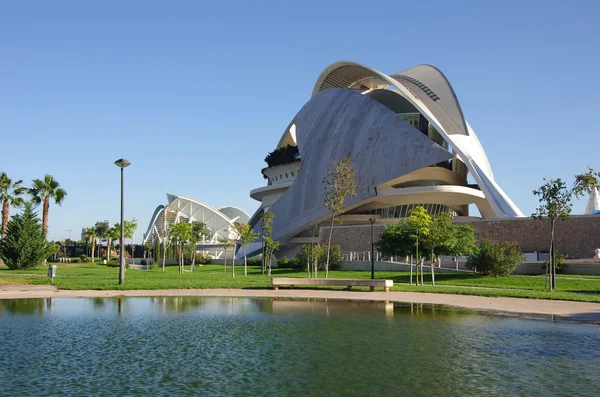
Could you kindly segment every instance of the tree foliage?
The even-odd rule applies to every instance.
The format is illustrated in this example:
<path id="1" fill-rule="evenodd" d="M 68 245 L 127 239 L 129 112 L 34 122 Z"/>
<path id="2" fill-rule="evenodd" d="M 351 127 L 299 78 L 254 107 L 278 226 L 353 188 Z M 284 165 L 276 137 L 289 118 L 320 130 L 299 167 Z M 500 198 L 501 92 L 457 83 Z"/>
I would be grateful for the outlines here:
<path id="1" fill-rule="evenodd" d="M 21 197 L 27 189 L 21 186 L 22 180 L 13 181 L 4 171 L 0 175 L 0 202 L 2 205 L 2 220 L 0 232 L 0 238 L 6 234 L 9 217 L 10 206 L 19 207 L 23 204 L 23 198 Z"/>
<path id="2" fill-rule="evenodd" d="M 7 233 L 0 242 L 0 256 L 7 266 L 11 269 L 25 269 L 34 267 L 39 265 L 51 252 L 45 238 L 45 233 L 41 224 L 38 218 L 38 214 L 34 212 L 32 203 L 27 202 L 24 206 L 24 210 L 22 214 L 15 215 L 8 223 L 7 228 Z"/>
<path id="3" fill-rule="evenodd" d="M 331 223 L 327 247 L 327 258 L 325 268 L 326 278 L 328 278 L 329 263 L 330 261 L 331 241 L 334 223 L 337 217 L 345 211 L 345 202 L 347 198 L 356 196 L 356 192 L 358 187 L 355 182 L 356 169 L 352 167 L 352 157 L 348 156 L 338 161 L 334 161 L 332 167 L 328 171 L 322 182 L 326 185 L 325 192 L 325 200 L 324 204 L 331 212 Z"/>

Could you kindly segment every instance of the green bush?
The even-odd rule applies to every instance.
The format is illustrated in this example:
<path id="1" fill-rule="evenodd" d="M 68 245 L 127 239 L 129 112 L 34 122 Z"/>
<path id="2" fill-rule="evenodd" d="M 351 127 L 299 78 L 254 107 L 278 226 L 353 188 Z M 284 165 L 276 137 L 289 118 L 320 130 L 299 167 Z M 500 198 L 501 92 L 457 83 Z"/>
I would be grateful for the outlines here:
<path id="1" fill-rule="evenodd" d="M 141 261 L 141 265 L 143 266 L 147 266 L 147 261 L 146 259 L 142 259 Z"/>
<path id="2" fill-rule="evenodd" d="M 312 258 L 317 257 L 318 270 L 324 270 L 327 258 L 327 246 L 323 245 L 305 245 L 295 258 L 297 260 L 290 264 L 290 268 L 306 270 L 309 259 L 310 257 L 312 262 Z M 331 250 L 329 266 L 329 270 L 336 270 L 340 268 L 342 260 L 342 253 L 340 245 L 332 245 Z M 312 270 L 312 263 L 311 267 Z"/>
<path id="3" fill-rule="evenodd" d="M 84 262 L 85 263 L 89 261 L 89 259 L 87 255 L 83 254 L 81 254 L 80 257 L 81 262 Z"/>
<path id="4" fill-rule="evenodd" d="M 70 262 L 73 263 L 80 263 L 81 261 L 81 259 L 79 258 L 70 258 Z"/>
<path id="5" fill-rule="evenodd" d="M 300 266 L 298 258 L 296 257 L 289 259 L 288 259 L 284 257 L 277 261 L 277 267 L 280 268 L 289 268 L 298 269 Z"/>
<path id="6" fill-rule="evenodd" d="M 33 210 L 33 205 L 27 201 L 22 214 L 14 215 L 8 222 L 6 235 L 0 241 L 0 257 L 10 270 L 31 268 L 40 264 L 51 252 L 51 248 L 46 242 L 42 226 L 37 215 Z"/>
<path id="7" fill-rule="evenodd" d="M 117 260 L 110 260 L 112 261 L 107 261 L 106 266 L 109 267 L 118 267 L 120 266 L 120 262 Z"/>
<path id="8" fill-rule="evenodd" d="M 262 259 L 259 257 L 253 257 L 251 258 L 247 258 L 247 266 L 261 266 L 262 264 Z"/>
<path id="9" fill-rule="evenodd" d="M 160 264 L 159 266 L 158 262 L 152 262 L 150 265 L 150 269 L 153 270 L 159 269 L 160 268 Z"/>
<path id="10" fill-rule="evenodd" d="M 523 255 L 519 246 L 516 242 L 498 242 L 487 240 L 483 240 L 480 245 L 479 252 L 469 258 L 466 265 L 468 269 L 474 270 L 477 274 L 488 275 L 495 277 L 502 276 L 509 276 L 523 261 Z"/>

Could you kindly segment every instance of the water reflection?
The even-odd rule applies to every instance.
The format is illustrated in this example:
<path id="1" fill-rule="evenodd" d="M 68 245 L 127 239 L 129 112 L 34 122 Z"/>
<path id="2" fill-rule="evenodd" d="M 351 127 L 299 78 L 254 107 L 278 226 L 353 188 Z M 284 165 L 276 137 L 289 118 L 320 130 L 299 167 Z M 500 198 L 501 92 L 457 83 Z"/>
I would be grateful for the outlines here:
<path id="1" fill-rule="evenodd" d="M 178 395 L 242 395 L 247 396 L 280 395 L 322 396 L 401 395 L 597 395 L 597 378 L 600 368 L 597 327 L 473 314 L 469 311 L 428 304 L 401 305 L 389 302 L 211 297 L 117 297 L 82 299 L 28 299 L 0 301 L 0 368 L 12 368 L 11 376 L 5 376 L 0 383 L 0 396 L 43 395 Z"/>
<path id="2" fill-rule="evenodd" d="M 0 315 L 5 313 L 13 315 L 19 314 L 20 315 L 27 315 L 44 314 L 47 306 L 50 310 L 52 307 L 52 297 L 47 299 L 16 299 L 0 300 Z"/>

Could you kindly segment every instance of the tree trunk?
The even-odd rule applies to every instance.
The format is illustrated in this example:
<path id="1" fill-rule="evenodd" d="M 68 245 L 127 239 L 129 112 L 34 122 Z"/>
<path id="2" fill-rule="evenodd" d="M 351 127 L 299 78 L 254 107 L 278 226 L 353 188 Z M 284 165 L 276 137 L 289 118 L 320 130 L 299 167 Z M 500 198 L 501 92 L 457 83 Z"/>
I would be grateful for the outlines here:
<path id="1" fill-rule="evenodd" d="M 271 277 L 272 261 L 274 249 L 269 252 L 269 258 L 268 277 Z"/>
<path id="2" fill-rule="evenodd" d="M 330 253 L 331 241 L 335 216 L 335 211 L 332 215 L 330 233 L 329 232 L 328 244 L 326 261 L 325 272 L 325 278 L 328 279 L 328 270 L 330 258 Z"/>
<path id="3" fill-rule="evenodd" d="M 246 244 L 245 242 L 243 246 L 244 252 L 244 276 L 247 276 L 247 265 L 246 248 Z"/>
<path id="4" fill-rule="evenodd" d="M 44 233 L 44 237 L 47 238 L 48 228 L 48 221 L 49 201 L 49 197 L 45 197 L 43 203 L 43 221 L 42 221 Z"/>
<path id="5" fill-rule="evenodd" d="M 224 247 L 223 256 L 224 254 L 224 272 L 226 275 L 226 253 L 227 249 L 228 248 Z"/>
<path id="6" fill-rule="evenodd" d="M 91 260 L 92 264 L 96 263 L 94 261 L 95 242 L 95 236 L 96 235 L 92 236 L 92 243 L 91 256 Z"/>
<path id="7" fill-rule="evenodd" d="M 264 231 L 265 233 L 264 227 L 261 227 L 261 271 L 263 275 L 265 274 L 266 262 L 265 248 L 264 239 Z"/>
<path id="8" fill-rule="evenodd" d="M 3 237 L 6 235 L 7 227 L 9 216 L 9 203 L 8 199 L 5 199 L 3 203 L 2 214 L 2 226 L 1 237 L 5 238 Z"/>
<path id="9" fill-rule="evenodd" d="M 162 269 L 163 273 L 165 271 L 166 259 L 166 238 L 164 238 L 163 241 L 163 250 L 162 265 Z"/>
<path id="10" fill-rule="evenodd" d="M 410 257 L 410 285 L 413 285 L 413 270 L 412 257 Z"/>
<path id="11" fill-rule="evenodd" d="M 235 259 L 236 253 L 235 251 L 236 247 L 236 243 L 234 242 L 233 248 L 232 265 L 232 278 L 235 278 Z"/>
<path id="12" fill-rule="evenodd" d="M 415 256 L 416 264 L 416 284 L 419 285 L 419 255 L 418 246 L 419 244 L 418 239 L 417 237 L 416 244 L 416 258 Z"/>
<path id="13" fill-rule="evenodd" d="M 554 259 L 552 256 L 552 250 L 554 247 L 554 219 L 550 219 L 550 250 L 548 250 L 548 261 L 550 273 L 550 291 L 551 293 L 554 288 L 554 276 L 553 278 L 554 270 Z"/>
<path id="14" fill-rule="evenodd" d="M 432 256 L 431 267 L 432 285 L 435 286 L 435 282 L 434 267 L 434 262 L 433 257 L 434 259 L 434 253 L 432 249 Z"/>
<path id="15" fill-rule="evenodd" d="M 551 255 L 552 273 L 552 288 L 556 290 L 556 266 L 555 245 L 555 240 L 554 236 L 555 234 L 555 221 L 553 218 L 551 221 L 552 224 L 551 227 L 552 238 L 550 255 Z"/>
<path id="16" fill-rule="evenodd" d="M 192 257 L 191 272 L 195 271 L 195 263 L 196 253 L 196 249 L 195 245 L 197 244 L 194 244 L 194 247 Z"/>
<path id="17" fill-rule="evenodd" d="M 107 262 L 110 261 L 110 253 L 111 239 L 107 239 L 107 252 L 106 256 L 107 258 Z"/>

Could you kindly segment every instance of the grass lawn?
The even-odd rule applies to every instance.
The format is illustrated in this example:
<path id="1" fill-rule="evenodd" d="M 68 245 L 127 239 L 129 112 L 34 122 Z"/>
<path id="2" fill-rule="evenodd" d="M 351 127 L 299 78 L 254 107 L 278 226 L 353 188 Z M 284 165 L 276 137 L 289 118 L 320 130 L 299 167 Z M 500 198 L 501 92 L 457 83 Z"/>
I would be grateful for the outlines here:
<path id="1" fill-rule="evenodd" d="M 160 269 L 147 271 L 139 270 L 126 270 L 125 286 L 118 286 L 118 268 L 114 268 L 89 264 L 57 264 L 57 275 L 54 283 L 59 289 L 80 290 L 90 289 L 99 290 L 161 289 L 190 288 L 270 288 L 270 280 L 266 275 L 262 275 L 259 267 L 248 266 L 248 277 L 243 276 L 243 267 L 236 266 L 236 279 L 231 278 L 231 266 L 227 266 L 227 273 L 224 273 L 222 265 L 207 265 L 200 267 L 194 272 L 179 274 L 177 266 L 167 266 L 165 273 Z M 395 284 L 391 291 L 429 292 L 486 296 L 518 297 L 540 299 L 553 299 L 596 302 L 600 303 L 600 278 L 589 278 L 585 276 L 560 276 L 557 280 L 558 290 L 551 293 L 544 290 L 544 278 L 534 276 L 480 277 L 470 273 L 436 273 L 436 287 L 431 286 L 431 273 L 425 273 L 425 287 L 409 286 L 409 272 L 376 272 L 376 278 L 393 280 Z M 13 284 L 28 284 L 45 285 L 50 284 L 46 267 L 17 271 L 12 271 L 0 265 L 0 285 Z M 369 279 L 370 271 L 330 271 L 330 278 Z M 296 277 L 306 277 L 306 272 L 287 269 L 273 269 L 273 276 Z M 343 289 L 343 287 L 317 287 L 310 288 Z M 320 272 L 320 277 L 324 277 L 324 272 Z"/>

